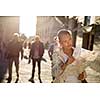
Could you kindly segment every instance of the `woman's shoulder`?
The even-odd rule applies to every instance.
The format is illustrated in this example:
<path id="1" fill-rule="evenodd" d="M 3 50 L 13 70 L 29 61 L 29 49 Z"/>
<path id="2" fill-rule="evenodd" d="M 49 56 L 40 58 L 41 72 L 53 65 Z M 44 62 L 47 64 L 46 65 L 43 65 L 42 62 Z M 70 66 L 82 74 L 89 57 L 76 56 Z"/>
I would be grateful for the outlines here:
<path id="1" fill-rule="evenodd" d="M 84 58 L 88 61 L 94 61 L 100 53 L 99 51 L 93 51 L 95 50 L 91 51 L 83 48 L 81 48 L 81 55 L 80 56 Z"/>
<path id="2" fill-rule="evenodd" d="M 77 59 L 77 57 L 78 59 L 81 53 L 81 47 L 78 47 L 74 48 L 73 46 L 73 57 Z"/>

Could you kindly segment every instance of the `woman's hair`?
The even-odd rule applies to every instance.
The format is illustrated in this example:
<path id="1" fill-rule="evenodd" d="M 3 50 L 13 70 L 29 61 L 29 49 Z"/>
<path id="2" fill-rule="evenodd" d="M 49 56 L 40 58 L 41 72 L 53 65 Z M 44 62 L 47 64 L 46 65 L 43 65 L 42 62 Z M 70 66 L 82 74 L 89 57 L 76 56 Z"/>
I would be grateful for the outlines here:
<path id="1" fill-rule="evenodd" d="M 19 33 L 13 33 L 13 36 L 18 37 L 20 36 Z"/>
<path id="2" fill-rule="evenodd" d="M 37 35 L 35 36 L 35 40 L 39 39 L 40 41 L 40 37 L 41 36 Z"/>
<path id="3" fill-rule="evenodd" d="M 72 36 L 72 32 L 70 30 L 62 29 L 58 31 L 57 35 L 60 41 L 62 35 L 68 35 Z"/>

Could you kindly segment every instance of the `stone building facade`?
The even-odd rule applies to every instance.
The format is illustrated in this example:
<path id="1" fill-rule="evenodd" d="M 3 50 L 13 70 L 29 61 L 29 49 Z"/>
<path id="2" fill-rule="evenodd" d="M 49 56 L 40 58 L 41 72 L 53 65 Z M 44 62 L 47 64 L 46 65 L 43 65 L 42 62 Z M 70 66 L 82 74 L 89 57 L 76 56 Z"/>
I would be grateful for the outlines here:
<path id="1" fill-rule="evenodd" d="M 40 36 L 42 40 L 42 42 L 43 40 L 45 44 L 48 40 L 48 42 L 52 42 L 53 38 L 53 37 L 57 35 L 57 31 L 60 29 L 65 28 L 64 25 L 65 24 L 61 22 L 57 17 L 53 16 L 37 16 L 37 21 L 36 30 L 36 34 L 40 35 Z M 78 16 L 78 25 L 76 31 L 77 29 L 78 34 L 82 34 L 82 28 L 81 21 L 83 24 L 84 18 L 84 16 Z M 67 24 L 68 28 L 68 29 L 73 30 L 75 27 L 77 22 L 72 18 L 70 17 L 68 21 L 68 26 Z"/>
<path id="2" fill-rule="evenodd" d="M 40 35 L 41 38 L 44 43 L 50 42 L 48 43 L 52 42 L 53 38 L 53 37 L 57 35 L 57 31 L 62 28 L 62 24 L 61 24 L 57 21 L 56 20 L 53 16 L 37 16 L 37 21 L 36 30 L 36 34 Z"/>
<path id="3" fill-rule="evenodd" d="M 19 32 L 19 17 L 17 16 L 0 16 L 0 37 L 4 40 L 2 41 L 6 42 L 10 39 L 12 34 L 15 32 Z"/>
<path id="4" fill-rule="evenodd" d="M 62 28 L 66 28 L 65 26 L 63 25 L 66 23 L 67 24 L 69 25 L 66 25 L 67 27 L 67 29 L 69 29 L 73 32 L 73 36 L 75 41 L 74 40 L 74 45 L 76 44 L 77 38 L 76 38 L 77 36 L 81 37 L 81 43 L 83 40 L 83 32 L 84 20 L 86 19 L 84 19 L 86 16 L 77 16 L 76 15 L 77 23 L 74 18 L 76 17 L 74 16 L 68 16 L 68 18 L 70 19 L 66 20 L 67 15 L 66 17 L 65 15 L 65 21 L 64 23 L 64 20 L 60 21 L 58 17 L 58 19 L 54 16 L 38 16 L 37 18 L 36 33 L 37 34 L 39 34 L 41 36 L 42 40 L 44 43 L 49 42 L 49 43 L 52 42 L 53 38 L 53 37 L 57 35 L 57 31 Z M 87 17 L 89 17 L 88 21 L 89 23 L 88 22 L 89 25 L 94 24 L 99 17 L 100 16 L 87 16 Z M 64 16 L 60 16 L 63 17 L 64 17 Z"/>

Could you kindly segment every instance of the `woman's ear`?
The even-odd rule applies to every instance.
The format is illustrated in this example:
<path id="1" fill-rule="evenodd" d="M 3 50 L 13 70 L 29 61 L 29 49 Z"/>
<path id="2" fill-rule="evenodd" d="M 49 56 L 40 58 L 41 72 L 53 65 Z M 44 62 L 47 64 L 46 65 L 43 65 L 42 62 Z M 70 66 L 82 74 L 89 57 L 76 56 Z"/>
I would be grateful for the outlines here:
<path id="1" fill-rule="evenodd" d="M 63 48 L 62 47 L 62 43 L 60 42 L 59 42 L 59 47 Z"/>

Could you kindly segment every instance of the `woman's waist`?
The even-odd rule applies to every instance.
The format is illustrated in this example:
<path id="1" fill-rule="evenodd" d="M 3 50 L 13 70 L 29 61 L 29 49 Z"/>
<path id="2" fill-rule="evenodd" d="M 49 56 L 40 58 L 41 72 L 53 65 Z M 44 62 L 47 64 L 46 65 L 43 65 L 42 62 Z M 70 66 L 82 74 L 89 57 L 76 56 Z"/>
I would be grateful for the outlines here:
<path id="1" fill-rule="evenodd" d="M 80 83 L 81 81 L 81 79 L 80 81 L 76 75 L 70 75 L 66 77 L 65 80 L 66 83 Z"/>
<path id="2" fill-rule="evenodd" d="M 74 68 L 66 68 L 64 72 L 65 75 L 68 76 L 73 76 L 73 75 L 77 77 L 78 77 L 79 73 L 79 72 L 78 68 L 72 67 Z"/>

